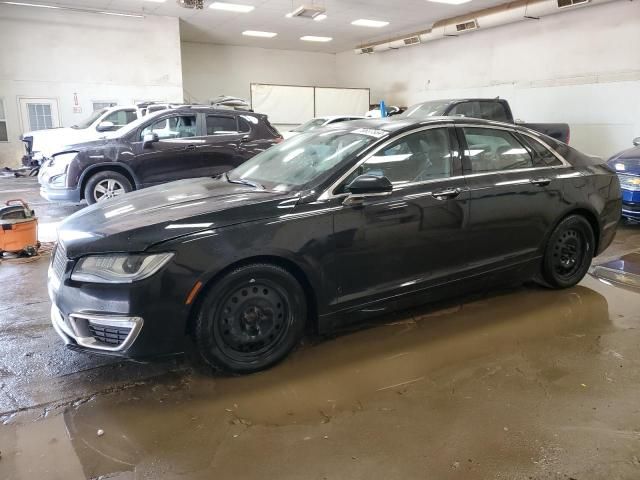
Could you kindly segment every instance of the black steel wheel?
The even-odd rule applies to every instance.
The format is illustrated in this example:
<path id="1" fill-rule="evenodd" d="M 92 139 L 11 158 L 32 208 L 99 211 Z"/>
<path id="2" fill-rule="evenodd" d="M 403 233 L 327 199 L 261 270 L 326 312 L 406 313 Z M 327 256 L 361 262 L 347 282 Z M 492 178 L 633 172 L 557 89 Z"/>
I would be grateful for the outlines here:
<path id="1" fill-rule="evenodd" d="M 566 288 L 576 285 L 586 274 L 593 258 L 595 245 L 595 239 L 592 227 L 582 215 L 571 215 L 561 221 L 549 238 L 545 252 L 542 271 L 544 282 L 553 288 Z"/>
<path id="2" fill-rule="evenodd" d="M 201 303 L 194 334 L 199 354 L 204 361 L 216 370 L 228 373 L 250 373 L 267 368 L 285 357 L 298 343 L 303 333 L 307 315 L 305 294 L 295 277 L 279 266 L 268 264 L 257 264 L 241 267 L 224 276 L 209 290 Z"/>

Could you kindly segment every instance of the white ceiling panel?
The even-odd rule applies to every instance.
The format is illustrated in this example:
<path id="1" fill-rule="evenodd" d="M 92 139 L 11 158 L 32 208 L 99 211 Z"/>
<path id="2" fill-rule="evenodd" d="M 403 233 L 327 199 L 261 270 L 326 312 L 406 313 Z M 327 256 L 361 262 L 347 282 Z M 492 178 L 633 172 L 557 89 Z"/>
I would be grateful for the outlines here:
<path id="1" fill-rule="evenodd" d="M 67 0 L 54 2 L 47 0 L 29 0 L 30 2 L 63 6 L 150 15 L 161 15 L 181 18 L 181 34 L 184 41 L 252 46 L 267 48 L 302 50 L 334 53 L 351 49 L 358 45 L 430 28 L 436 21 L 501 4 L 505 0 L 473 0 L 461 5 L 450 5 L 419 0 L 227 0 L 231 3 L 238 3 L 256 6 L 250 13 L 238 13 L 208 9 L 213 0 L 205 0 L 205 8 L 201 10 L 192 10 L 179 7 L 175 0 L 165 0 L 162 4 L 146 0 Z M 286 18 L 285 14 L 303 4 L 315 4 L 326 8 L 327 19 L 320 22 L 299 18 Z M 380 28 L 359 27 L 351 25 L 352 21 L 358 19 L 380 20 L 390 22 L 387 26 Z M 242 36 L 244 30 L 255 30 L 275 32 L 279 35 L 273 38 L 259 38 Z M 326 43 L 303 42 L 299 38 L 304 35 L 332 37 L 333 41 Z"/>

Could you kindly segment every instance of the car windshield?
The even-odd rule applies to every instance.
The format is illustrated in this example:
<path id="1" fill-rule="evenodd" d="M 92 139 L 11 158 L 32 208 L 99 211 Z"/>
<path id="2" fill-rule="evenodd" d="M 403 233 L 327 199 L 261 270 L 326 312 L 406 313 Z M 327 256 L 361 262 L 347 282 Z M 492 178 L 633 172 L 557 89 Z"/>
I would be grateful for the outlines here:
<path id="1" fill-rule="evenodd" d="M 397 118 L 408 118 L 417 119 L 435 116 L 440 116 L 444 114 L 446 107 L 451 101 L 446 100 L 444 101 L 432 101 L 414 105 L 410 107 L 403 113 L 397 116 Z"/>
<path id="2" fill-rule="evenodd" d="M 102 109 L 99 109 L 95 111 L 86 119 L 77 124 L 72 126 L 71 128 L 78 129 L 84 129 L 88 128 L 101 116 L 107 111 L 107 107 Z"/>
<path id="3" fill-rule="evenodd" d="M 309 121 L 303 124 L 292 130 L 292 131 L 297 132 L 305 132 L 310 131 L 323 126 L 327 120 L 323 118 L 317 118 Z"/>
<path id="4" fill-rule="evenodd" d="M 350 129 L 339 129 L 305 133 L 296 136 L 259 154 L 228 173 L 229 180 L 261 185 L 270 190 L 287 191 L 302 188 L 310 183 L 318 181 L 340 164 L 352 158 L 365 148 L 388 133 L 380 130 Z"/>
<path id="5" fill-rule="evenodd" d="M 146 115 L 137 119 L 118 130 L 119 136 L 123 137 L 132 132 L 138 128 L 143 124 L 149 123 L 150 126 L 153 122 L 149 121 L 156 117 L 168 112 L 165 110 L 160 110 L 158 111 L 149 113 Z"/>

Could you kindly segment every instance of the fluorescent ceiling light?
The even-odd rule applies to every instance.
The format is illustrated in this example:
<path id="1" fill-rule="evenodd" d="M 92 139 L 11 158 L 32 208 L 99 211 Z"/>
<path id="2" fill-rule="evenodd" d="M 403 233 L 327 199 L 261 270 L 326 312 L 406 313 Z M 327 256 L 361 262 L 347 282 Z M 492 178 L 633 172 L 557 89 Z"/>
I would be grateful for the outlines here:
<path id="1" fill-rule="evenodd" d="M 242 32 L 242 35 L 249 36 L 257 37 L 272 38 L 278 35 L 276 34 L 278 33 L 272 32 L 271 32 L 247 30 Z"/>
<path id="2" fill-rule="evenodd" d="M 357 26 L 380 28 L 385 26 L 389 24 L 390 23 L 386 21 L 382 21 L 363 19 L 359 19 L 352 22 L 351 23 L 352 25 Z"/>
<path id="3" fill-rule="evenodd" d="M 327 15 L 325 14 L 319 14 L 312 19 L 315 21 L 322 21 L 326 19 L 327 17 Z"/>
<path id="4" fill-rule="evenodd" d="M 233 12 L 246 13 L 253 11 L 255 7 L 251 5 L 233 4 L 234 3 L 217 2 L 217 1 L 210 4 L 209 8 L 213 9 L 229 11 Z"/>
<path id="5" fill-rule="evenodd" d="M 126 17 L 139 18 L 143 18 L 143 15 L 131 14 L 113 12 L 101 11 L 97 11 L 99 12 L 94 12 L 96 13 L 106 15 L 117 16 Z"/>
<path id="6" fill-rule="evenodd" d="M 458 5 L 470 2 L 472 0 L 426 0 L 435 3 L 440 3 L 454 5 Z"/>
<path id="7" fill-rule="evenodd" d="M 41 8 L 58 9 L 61 7 L 57 6 L 40 4 L 25 3 L 21 2 L 3 1 L 2 3 L 10 5 L 21 6 L 36 7 Z"/>
<path id="8" fill-rule="evenodd" d="M 159 3 L 163 3 L 167 0 L 146 0 L 144 1 Z"/>
<path id="9" fill-rule="evenodd" d="M 332 40 L 332 37 L 312 36 L 304 36 L 300 37 L 300 40 L 314 42 L 328 42 Z"/>

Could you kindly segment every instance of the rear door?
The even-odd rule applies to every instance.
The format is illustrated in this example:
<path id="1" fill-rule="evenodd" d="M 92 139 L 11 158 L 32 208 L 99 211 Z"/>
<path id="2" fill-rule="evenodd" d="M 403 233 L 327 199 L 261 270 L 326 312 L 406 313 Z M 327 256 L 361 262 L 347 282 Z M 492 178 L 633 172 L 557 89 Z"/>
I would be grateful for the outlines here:
<path id="1" fill-rule="evenodd" d="M 202 134 L 202 126 L 199 121 L 197 113 L 176 113 L 176 114 L 164 116 L 160 119 L 155 119 L 137 132 L 132 145 L 137 155 L 129 163 L 143 185 L 148 186 L 175 180 L 200 176 L 200 153 L 197 147 L 205 142 L 205 138 Z M 142 141 L 145 135 L 153 132 L 158 135 L 159 140 L 145 147 Z"/>
<path id="2" fill-rule="evenodd" d="M 336 302 L 343 308 L 379 300 L 389 296 L 414 292 L 429 286 L 446 283 L 462 276 L 469 248 L 466 234 L 468 193 L 462 173 L 452 129 L 445 126 L 429 127 L 404 135 L 379 149 L 347 177 L 335 191 L 337 195 L 333 198 L 335 234 L 335 261 L 339 290 Z M 389 196 L 367 198 L 363 205 L 344 204 L 344 187 L 360 174 L 386 176 L 395 187 Z"/>
<path id="3" fill-rule="evenodd" d="M 471 266 L 475 269 L 484 270 L 523 263 L 538 258 L 541 254 L 544 241 L 552 226 L 564 209 L 561 174 L 565 166 L 554 154 L 547 150 L 546 161 L 530 146 L 528 142 L 512 129 L 460 124 L 457 130 L 464 151 L 463 160 L 466 182 L 470 190 L 469 237 L 473 245 L 470 255 Z"/>

